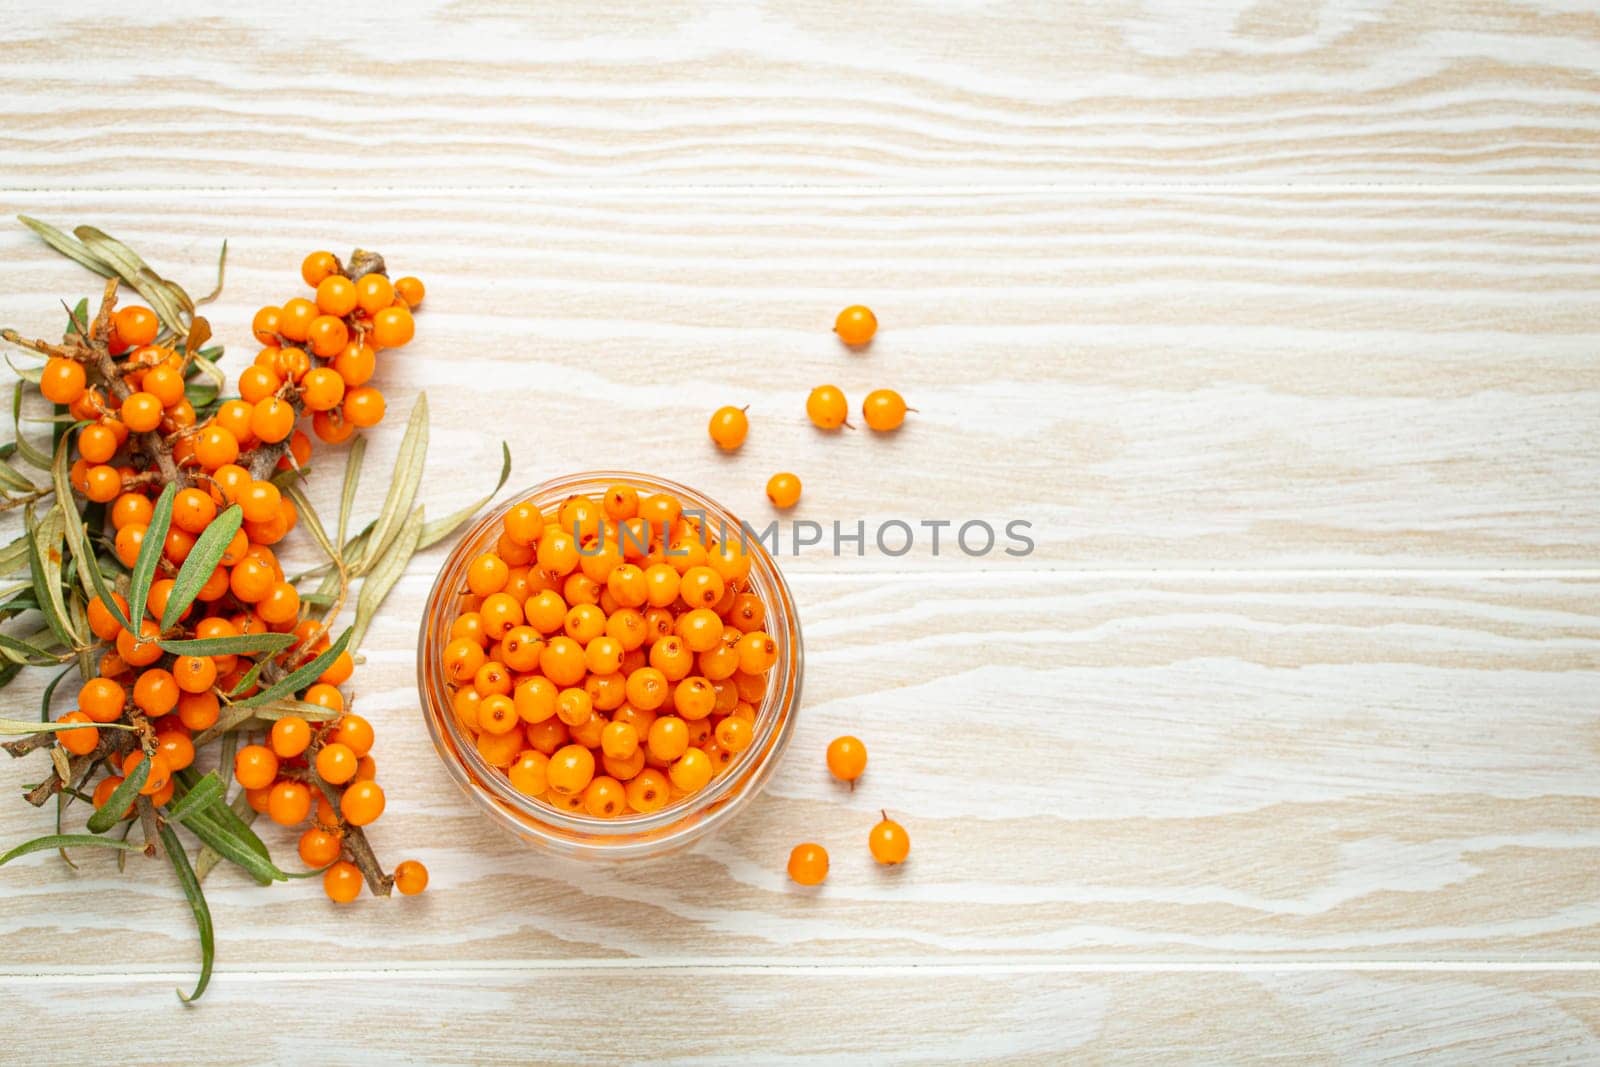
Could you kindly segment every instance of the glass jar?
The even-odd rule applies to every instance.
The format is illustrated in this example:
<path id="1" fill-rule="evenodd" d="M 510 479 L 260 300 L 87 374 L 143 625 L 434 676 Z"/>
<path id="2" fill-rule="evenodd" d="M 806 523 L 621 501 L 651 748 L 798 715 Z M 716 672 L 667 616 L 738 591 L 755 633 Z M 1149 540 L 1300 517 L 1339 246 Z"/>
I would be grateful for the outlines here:
<path id="1" fill-rule="evenodd" d="M 749 590 L 762 600 L 766 613 L 766 630 L 779 649 L 756 717 L 752 744 L 704 788 L 649 814 L 632 813 L 609 819 L 562 811 L 515 790 L 504 772 L 490 765 L 455 716 L 441 655 L 464 594 L 467 567 L 475 556 L 494 547 L 504 515 L 513 505 L 529 501 L 548 514 L 576 493 L 600 500 L 607 488 L 620 482 L 632 485 L 643 495 L 664 491 L 678 497 L 685 509 L 704 509 L 707 532 L 727 531 L 730 538 L 739 537 L 740 521 L 723 507 L 684 485 L 637 472 L 593 471 L 550 481 L 511 496 L 506 504 L 487 513 L 469 529 L 445 561 L 426 601 L 419 638 L 418 684 L 424 718 L 437 751 L 451 777 L 494 822 L 534 845 L 557 854 L 581 859 L 618 860 L 658 856 L 680 849 L 722 825 L 750 803 L 769 779 L 791 738 L 801 690 L 802 642 L 792 594 L 768 551 L 753 536 L 747 540 Z"/>

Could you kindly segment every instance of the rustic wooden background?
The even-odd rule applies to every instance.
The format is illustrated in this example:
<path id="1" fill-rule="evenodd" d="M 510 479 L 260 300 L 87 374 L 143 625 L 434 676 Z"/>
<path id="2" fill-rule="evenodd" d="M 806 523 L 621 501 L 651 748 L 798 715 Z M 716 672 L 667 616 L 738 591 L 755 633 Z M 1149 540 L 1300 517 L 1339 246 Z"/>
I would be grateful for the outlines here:
<path id="1" fill-rule="evenodd" d="M 0 210 L 107 228 L 196 292 L 209 288 L 218 244 L 230 240 L 228 287 L 211 314 L 235 370 L 250 357 L 249 313 L 299 292 L 297 262 L 312 247 L 375 246 L 430 285 L 417 342 L 381 368 L 393 415 L 371 438 L 369 473 L 392 458 L 405 409 L 426 388 L 435 419 L 426 496 L 436 515 L 481 494 L 508 439 L 519 486 L 591 466 L 638 467 L 682 479 L 758 519 L 772 470 L 802 474 L 804 519 L 1029 518 L 1039 547 L 1030 558 L 804 556 L 785 563 L 801 607 L 809 664 L 795 744 L 766 795 L 720 837 L 665 865 L 607 871 L 555 864 L 492 830 L 450 786 L 425 737 L 413 686 L 416 618 L 444 548 L 419 556 L 374 631 L 353 691 L 375 723 L 390 812 L 373 834 L 386 858 L 421 857 L 434 873 L 427 895 L 334 908 L 312 883 L 260 890 L 221 870 L 207 884 L 219 931 L 219 973 L 202 1007 L 183 1010 L 171 991 L 197 967 L 191 919 L 164 866 L 33 857 L 3 872 L 0 998 L 17 1062 L 326 1060 L 783 1059 L 817 1054 L 885 1060 L 1594 1060 L 1600 1043 L 1600 18 L 1588 2 L 1371 2 L 648 5 L 617 18 L 577 3 L 281 4 L 234 12 L 25 1 L 9 13 L 0 83 Z M 0 322 L 46 334 L 94 281 L 10 223 L 0 227 Z M 801 414 L 806 389 L 896 387 L 920 410 L 895 438 L 814 433 Z M 821 764 L 826 740 L 848 730 L 868 741 L 873 764 L 854 796 L 832 787 Z M 880 805 L 911 829 L 913 861 L 895 872 L 873 868 L 863 836 Z M 820 894 L 795 893 L 782 876 L 788 846 L 807 837 L 830 845 L 835 870 Z M 883 331 L 867 354 L 847 355 L 828 332 L 835 310 L 857 300 L 877 309 Z M 731 459 L 705 441 L 706 414 L 721 403 L 751 404 L 751 442 Z M 47 816 L 5 804 L 0 841 L 43 833 Z M 16 684 L 5 705 L 30 708 L 38 691 Z M 4 766 L 8 789 L 36 770 Z"/>

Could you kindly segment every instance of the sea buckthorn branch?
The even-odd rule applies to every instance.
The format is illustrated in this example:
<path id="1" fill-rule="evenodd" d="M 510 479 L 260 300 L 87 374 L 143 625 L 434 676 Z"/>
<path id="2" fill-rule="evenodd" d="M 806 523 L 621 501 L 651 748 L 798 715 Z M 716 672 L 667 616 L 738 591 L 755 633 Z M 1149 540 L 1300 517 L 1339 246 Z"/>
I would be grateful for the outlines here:
<path id="1" fill-rule="evenodd" d="M 0 448 L 0 497 L 28 502 L 24 535 L 0 550 L 0 577 L 30 567 L 32 586 L 0 599 L 0 622 L 37 614 L 46 625 L 18 636 L 0 632 L 0 688 L 26 666 L 76 661 L 81 681 L 74 710 L 55 716 L 53 680 L 40 703 L 47 729 L 4 744 L 14 758 L 47 750 L 53 773 L 25 793 L 30 804 L 91 805 L 86 834 L 48 834 L 0 856 L 0 863 L 45 848 L 105 847 L 126 856 L 128 830 L 141 825 L 146 855 L 166 854 L 199 922 L 204 963 L 194 997 L 206 988 L 213 951 L 201 880 L 214 863 L 228 860 L 262 883 L 287 879 L 251 826 L 255 814 L 303 830 L 299 854 L 336 903 L 355 899 L 363 881 L 375 895 L 421 892 L 427 871 L 410 860 L 385 873 L 365 830 L 386 807 L 372 755 L 374 728 L 350 707 L 341 688 L 351 676 L 358 639 L 423 538 L 417 493 L 426 446 L 426 402 L 418 397 L 379 519 L 344 544 L 334 544 L 301 485 L 313 443 L 295 424 L 309 414 L 314 435 L 327 444 L 341 443 L 383 418 L 384 397 L 371 385 L 377 352 L 409 343 L 425 289 L 414 277 L 389 282 L 381 255 L 356 251 L 348 269 L 326 251 L 307 257 L 301 274 L 317 295 L 258 312 L 251 328 L 263 347 L 227 398 L 208 324 L 182 290 L 157 277 L 132 251 L 96 229 L 80 227 L 73 237 L 27 219 L 51 246 L 108 278 L 95 316 L 80 302 L 59 343 L 2 335 L 45 361 L 19 374 L 56 408 L 53 458 L 22 437 Z M 298 577 L 287 579 L 273 547 L 301 526 L 326 550 L 330 562 L 317 593 L 301 596 Z M 347 462 L 338 536 L 343 540 L 364 450 L 357 446 Z M 360 581 L 355 623 L 335 640 L 332 629 Z M 49 486 L 38 486 L 8 462 L 13 455 L 51 474 Z M 428 527 L 432 540 L 447 535 L 483 502 Z M 215 747 L 220 771 L 198 777 L 197 750 Z M 121 284 L 136 288 L 152 306 L 116 307 Z M 193 867 L 183 852 L 179 824 L 203 846 Z M 49 496 L 56 499 L 40 517 L 30 505 Z M 224 777 L 243 790 L 228 802 Z"/>

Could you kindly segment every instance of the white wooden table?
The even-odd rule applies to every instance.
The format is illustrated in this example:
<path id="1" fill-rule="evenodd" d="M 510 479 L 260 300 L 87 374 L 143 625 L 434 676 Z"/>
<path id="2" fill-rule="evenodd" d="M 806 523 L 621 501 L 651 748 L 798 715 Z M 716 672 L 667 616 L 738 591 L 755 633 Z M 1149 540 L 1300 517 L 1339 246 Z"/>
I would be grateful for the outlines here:
<path id="1" fill-rule="evenodd" d="M 806 633 L 805 700 L 790 755 L 764 797 L 722 835 L 667 866 L 607 871 L 555 864 L 496 832 L 452 789 L 425 736 L 413 688 L 416 618 L 444 548 L 419 556 L 373 631 L 352 689 L 376 725 L 390 811 L 372 835 L 386 859 L 422 858 L 434 876 L 426 895 L 335 908 L 308 882 L 262 890 L 221 869 L 206 884 L 219 931 L 218 975 L 201 1006 L 184 1010 L 171 991 L 198 966 L 191 919 L 164 866 L 34 856 L 2 872 L 0 992 L 9 1062 L 152 1061 L 779 1060 L 817 1054 L 890 1060 L 1594 1060 L 1600 1047 L 1600 24 L 1587 3 L 1057 3 L 1014 9 L 950 3 L 872 10 L 851 3 L 647 5 L 621 19 L 570 2 L 361 9 L 293 2 L 232 14 L 27 1 L 9 12 L 0 84 L 0 210 L 107 228 L 196 292 L 209 288 L 218 243 L 230 240 L 228 287 L 211 314 L 234 372 L 250 359 L 249 314 L 298 291 L 297 262 L 312 247 L 375 246 L 430 287 L 417 341 L 380 370 L 395 415 L 371 436 L 370 473 L 391 460 L 405 409 L 426 388 L 435 417 L 427 499 L 437 515 L 481 493 L 509 440 L 519 485 L 598 465 L 657 470 L 763 519 L 765 477 L 790 468 L 806 481 L 802 519 L 1031 519 L 1038 548 L 1029 558 L 805 554 L 786 563 Z M 94 280 L 9 223 L 0 227 L 0 322 L 45 334 Z M 920 410 L 897 437 L 818 435 L 801 414 L 806 389 L 830 380 L 851 395 L 892 385 Z M 870 864 L 863 836 L 880 805 L 911 829 L 913 861 L 889 873 Z M 831 846 L 834 872 L 820 895 L 794 893 L 782 874 L 789 845 L 811 837 Z M 826 779 L 823 746 L 846 730 L 869 744 L 872 767 L 853 796 Z M 867 354 L 846 355 L 828 332 L 835 310 L 858 300 L 877 309 L 883 331 Z M 714 454 L 706 414 L 721 403 L 750 404 L 755 431 L 736 458 Z M 0 805 L 0 841 L 45 832 L 47 814 Z M 11 790 L 38 768 L 6 763 L 0 779 Z M 18 682 L 4 703 L 32 707 L 38 690 Z M 376 510 L 382 479 L 369 475 L 361 507 Z"/>

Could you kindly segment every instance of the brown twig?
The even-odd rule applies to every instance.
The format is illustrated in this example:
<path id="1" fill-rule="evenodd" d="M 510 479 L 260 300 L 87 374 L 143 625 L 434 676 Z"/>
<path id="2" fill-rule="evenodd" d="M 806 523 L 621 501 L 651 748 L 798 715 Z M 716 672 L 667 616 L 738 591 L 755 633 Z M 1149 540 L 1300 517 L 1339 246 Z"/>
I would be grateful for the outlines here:
<path id="1" fill-rule="evenodd" d="M 13 497 L 0 502 L 0 512 L 6 511 L 32 503 L 54 494 L 54 487 L 50 486 L 36 490 L 18 497 Z"/>
<path id="2" fill-rule="evenodd" d="M 151 857 L 164 855 L 164 849 L 160 841 L 159 824 L 153 803 L 149 796 L 141 795 L 135 800 L 138 816 L 145 838 L 144 855 Z"/>
<path id="3" fill-rule="evenodd" d="M 129 730 L 104 731 L 96 748 L 86 755 L 72 757 L 69 761 L 70 780 L 77 781 L 94 762 L 131 750 L 134 744 L 135 734 Z M 62 783 L 58 775 L 52 774 L 49 778 L 37 785 L 25 795 L 28 802 L 39 808 L 60 790 Z M 13 747 L 32 741 L 42 736 L 53 741 L 53 735 L 48 733 L 34 734 L 3 746 L 15 757 L 26 753 L 18 751 L 12 751 Z M 31 751 L 44 746 L 36 744 L 25 751 Z"/>
<path id="4" fill-rule="evenodd" d="M 373 895 L 388 897 L 391 893 L 394 881 L 393 876 L 384 872 L 361 827 L 349 824 L 341 817 L 339 821 L 345 849 L 349 854 L 351 860 L 361 871 Z M 319 789 L 334 811 L 338 813 L 340 797 L 333 787 L 324 780 L 313 770 L 309 770 L 309 778 Z"/>

